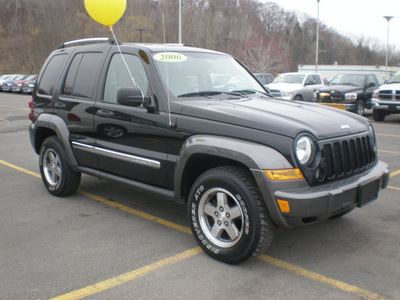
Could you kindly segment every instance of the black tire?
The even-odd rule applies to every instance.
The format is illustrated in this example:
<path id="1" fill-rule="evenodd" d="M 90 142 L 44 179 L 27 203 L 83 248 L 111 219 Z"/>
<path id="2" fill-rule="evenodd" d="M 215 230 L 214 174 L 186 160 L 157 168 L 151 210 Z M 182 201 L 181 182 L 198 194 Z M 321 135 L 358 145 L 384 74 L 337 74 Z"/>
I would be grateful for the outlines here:
<path id="1" fill-rule="evenodd" d="M 296 95 L 294 98 L 294 100 L 301 101 L 303 101 L 303 97 L 300 95 Z"/>
<path id="2" fill-rule="evenodd" d="M 66 196 L 74 193 L 79 187 L 81 177 L 81 173 L 73 171 L 66 161 L 66 153 L 58 140 L 54 135 L 45 139 L 40 149 L 39 164 L 41 176 L 44 184 L 49 193 L 56 196 Z"/>
<path id="3" fill-rule="evenodd" d="M 374 121 L 381 122 L 383 122 L 386 116 L 386 112 L 383 110 L 373 109 L 373 117 Z"/>
<path id="4" fill-rule="evenodd" d="M 354 110 L 354 113 L 359 114 L 357 115 L 363 116 L 365 111 L 365 104 L 363 100 L 358 100 L 356 106 Z"/>
<path id="5" fill-rule="evenodd" d="M 191 229 L 196 240 L 206 253 L 212 257 L 223 262 L 233 264 L 244 261 L 251 256 L 255 256 L 265 251 L 270 245 L 274 236 L 275 228 L 271 221 L 258 188 L 249 172 L 241 168 L 228 166 L 212 169 L 202 174 L 193 185 L 189 197 L 189 214 L 191 221 Z"/>

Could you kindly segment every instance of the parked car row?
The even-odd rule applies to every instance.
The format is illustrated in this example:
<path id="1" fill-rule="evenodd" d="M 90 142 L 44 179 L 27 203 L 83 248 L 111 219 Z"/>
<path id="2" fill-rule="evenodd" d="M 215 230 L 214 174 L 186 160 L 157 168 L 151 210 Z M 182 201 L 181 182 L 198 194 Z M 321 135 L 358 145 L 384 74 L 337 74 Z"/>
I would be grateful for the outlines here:
<path id="1" fill-rule="evenodd" d="M 340 108 L 360 115 L 364 114 L 365 109 L 379 109 L 374 114 L 375 120 L 383 120 L 389 112 L 387 108 L 384 113 L 383 110 L 389 106 L 373 99 L 373 95 L 379 95 L 379 92 L 373 92 L 379 88 L 379 82 L 377 78 L 374 74 L 364 74 L 360 73 L 348 74 L 339 74 L 329 81 L 325 82 L 318 73 L 304 73 L 293 72 L 281 74 L 273 80 L 270 84 L 266 84 L 265 86 L 272 96 L 288 100 L 293 100 L 315 102 Z M 390 113 L 400 112 L 400 104 L 394 108 L 392 102 L 390 105 Z M 390 92 L 395 95 L 400 94 L 400 84 L 398 89 Z M 396 82 L 400 82 L 400 74 L 398 72 Z M 400 96 L 396 96 L 400 101 Z"/>
<path id="2" fill-rule="evenodd" d="M 34 88 L 36 83 L 37 75 L 10 74 L 6 74 L 8 75 L 4 75 L 0 76 L 0 91 L 5 92 L 21 93 L 32 94 Z"/>

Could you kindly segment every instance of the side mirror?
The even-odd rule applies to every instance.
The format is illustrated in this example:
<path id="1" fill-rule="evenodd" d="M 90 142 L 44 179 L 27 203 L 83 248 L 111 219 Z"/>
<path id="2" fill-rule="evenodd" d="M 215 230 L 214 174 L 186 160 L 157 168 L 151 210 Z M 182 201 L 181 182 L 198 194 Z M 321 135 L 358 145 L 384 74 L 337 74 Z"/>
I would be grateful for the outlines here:
<path id="1" fill-rule="evenodd" d="M 368 87 L 375 87 L 376 85 L 376 84 L 372 82 L 370 83 L 369 83 Z"/>
<path id="2" fill-rule="evenodd" d="M 139 106 L 144 102 L 144 98 L 139 88 L 135 87 L 120 87 L 117 92 L 117 102 L 122 105 L 135 107 Z"/>

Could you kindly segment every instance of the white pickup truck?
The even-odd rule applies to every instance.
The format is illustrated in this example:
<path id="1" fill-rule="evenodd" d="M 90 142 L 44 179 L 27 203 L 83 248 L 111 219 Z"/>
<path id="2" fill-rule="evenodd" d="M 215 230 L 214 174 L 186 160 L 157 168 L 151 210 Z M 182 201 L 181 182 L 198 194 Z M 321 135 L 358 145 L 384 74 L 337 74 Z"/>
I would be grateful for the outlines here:
<path id="1" fill-rule="evenodd" d="M 373 117 L 375 121 L 384 121 L 385 117 L 390 114 L 400 114 L 400 72 L 395 73 L 385 84 L 381 85 L 378 89 L 374 91 L 372 99 L 373 111 Z"/>
<path id="2" fill-rule="evenodd" d="M 288 100 L 292 99 L 297 100 L 311 101 L 313 96 L 314 89 L 322 87 L 324 85 L 320 74 L 314 73 L 302 73 L 292 72 L 290 73 L 284 73 L 275 78 L 272 83 L 271 83 L 266 86 L 274 97 L 276 97 Z"/>

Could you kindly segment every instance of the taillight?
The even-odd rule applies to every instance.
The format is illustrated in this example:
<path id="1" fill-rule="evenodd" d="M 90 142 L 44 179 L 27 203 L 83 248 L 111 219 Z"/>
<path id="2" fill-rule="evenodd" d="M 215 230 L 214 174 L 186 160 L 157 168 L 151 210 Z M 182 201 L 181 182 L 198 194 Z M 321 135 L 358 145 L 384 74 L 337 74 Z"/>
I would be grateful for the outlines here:
<path id="1" fill-rule="evenodd" d="M 30 117 L 28 118 L 32 121 L 30 122 L 34 122 L 34 117 L 33 102 L 33 98 L 31 98 L 28 103 L 30 109 L 31 109 L 28 116 Z"/>

